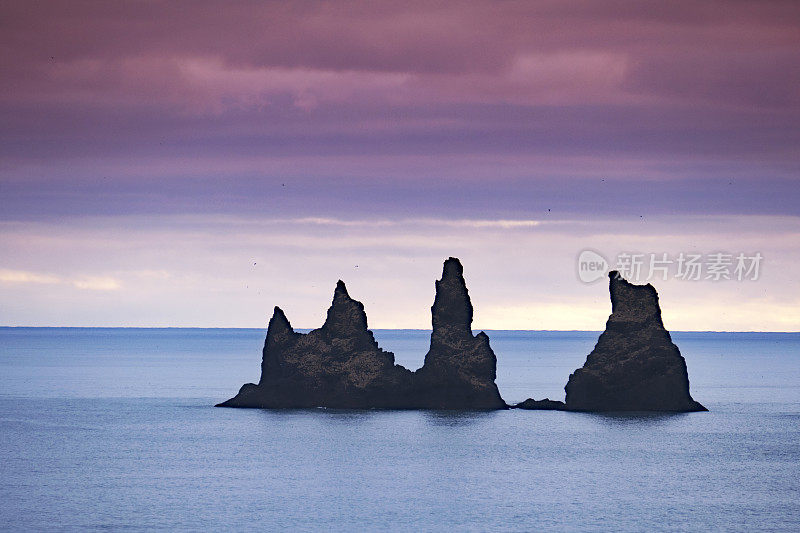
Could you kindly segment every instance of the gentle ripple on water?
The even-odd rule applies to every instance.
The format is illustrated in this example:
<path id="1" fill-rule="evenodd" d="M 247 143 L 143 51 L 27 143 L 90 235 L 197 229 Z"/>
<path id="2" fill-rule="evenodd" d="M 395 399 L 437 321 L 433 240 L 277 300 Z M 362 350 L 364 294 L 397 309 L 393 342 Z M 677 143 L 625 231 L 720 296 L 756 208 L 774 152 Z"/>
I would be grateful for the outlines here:
<path id="1" fill-rule="evenodd" d="M 0 528 L 18 530 L 76 529 L 303 530 L 499 530 L 503 531 L 800 530 L 800 335 L 685 333 L 672 335 L 687 359 L 694 397 L 712 409 L 709 413 L 607 415 L 523 411 L 477 412 L 216 409 L 210 405 L 233 394 L 243 382 L 257 380 L 262 330 L 0 329 Z M 498 384 L 507 401 L 519 401 L 530 396 L 562 399 L 567 374 L 582 363 L 598 336 L 588 332 L 489 332 L 498 360 Z M 422 331 L 376 331 L 379 342 L 412 369 L 420 365 L 430 333 Z"/>

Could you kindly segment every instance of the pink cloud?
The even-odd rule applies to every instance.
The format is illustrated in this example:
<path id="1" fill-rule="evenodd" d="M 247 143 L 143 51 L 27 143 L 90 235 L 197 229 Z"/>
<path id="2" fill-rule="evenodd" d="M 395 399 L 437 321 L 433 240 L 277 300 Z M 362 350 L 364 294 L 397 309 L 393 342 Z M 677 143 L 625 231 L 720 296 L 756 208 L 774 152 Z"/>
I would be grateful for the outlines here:
<path id="1" fill-rule="evenodd" d="M 682 1 L 663 3 L 630 1 L 450 2 L 114 2 L 77 0 L 68 2 L 3 2 L 0 9 L 0 172 L 6 211 L 108 208 L 108 202 L 93 201 L 104 190 L 123 206 L 127 197 L 149 206 L 150 189 L 135 184 L 162 184 L 174 203 L 184 202 L 187 180 L 209 183 L 222 179 L 281 185 L 287 178 L 317 181 L 352 178 L 386 185 L 395 180 L 455 180 L 496 183 L 499 191 L 511 191 L 522 181 L 549 183 L 572 178 L 786 181 L 797 177 L 800 110 L 800 4 L 793 2 Z M 748 188 L 730 202 L 739 210 L 753 189 Z M 792 199 L 783 193 L 774 201 L 784 208 Z M 513 202 L 521 195 L 509 192 L 506 201 Z"/>
<path id="2" fill-rule="evenodd" d="M 719 100 L 752 106 L 796 106 L 800 39 L 796 31 L 800 13 L 791 3 L 781 3 L 678 2 L 657 6 L 615 1 L 611 2 L 527 2 L 415 3 L 374 2 L 312 3 L 194 2 L 188 5 L 160 2 L 53 2 L 4 4 L 2 17 L 3 71 L 0 94 L 4 100 L 92 101 L 113 104 L 133 101 L 179 105 L 181 100 L 198 103 L 198 111 L 226 104 L 259 106 L 273 94 L 289 94 L 300 107 L 310 108 L 325 102 L 372 100 L 408 103 L 412 101 L 560 104 L 577 102 L 661 100 Z"/>

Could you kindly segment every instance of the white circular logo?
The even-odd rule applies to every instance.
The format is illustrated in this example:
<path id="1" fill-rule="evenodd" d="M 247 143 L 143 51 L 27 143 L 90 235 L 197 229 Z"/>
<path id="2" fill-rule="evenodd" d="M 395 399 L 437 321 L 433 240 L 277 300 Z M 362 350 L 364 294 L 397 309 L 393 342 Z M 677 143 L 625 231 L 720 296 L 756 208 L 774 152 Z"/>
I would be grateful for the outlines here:
<path id="1" fill-rule="evenodd" d="M 584 250 L 578 255 L 577 266 L 578 276 L 581 281 L 585 283 L 591 283 L 596 281 L 605 277 L 608 271 L 609 267 L 608 261 L 600 254 L 592 250 Z"/>

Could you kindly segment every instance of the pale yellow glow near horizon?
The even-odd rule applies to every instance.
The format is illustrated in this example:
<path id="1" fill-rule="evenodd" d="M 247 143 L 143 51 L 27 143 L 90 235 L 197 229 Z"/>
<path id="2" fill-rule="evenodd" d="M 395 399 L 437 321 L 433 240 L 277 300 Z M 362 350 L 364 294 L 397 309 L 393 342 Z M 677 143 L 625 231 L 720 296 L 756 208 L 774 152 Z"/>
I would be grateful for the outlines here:
<path id="1" fill-rule="evenodd" d="M 800 331 L 800 282 L 795 274 L 800 257 L 800 217 L 664 217 L 633 225 L 628 221 L 443 220 L 429 219 L 384 220 L 290 219 L 167 216 L 163 217 L 80 218 L 54 223 L 2 223 L 0 231 L 0 326 L 265 327 L 275 305 L 282 307 L 295 328 L 312 329 L 322 325 L 337 278 L 345 281 L 352 297 L 364 303 L 371 329 L 429 329 L 435 282 L 440 276 L 442 263 L 448 256 L 460 257 L 475 310 L 474 329 L 571 330 L 603 330 L 610 308 L 607 280 L 586 284 L 577 279 L 576 260 L 579 252 L 590 247 L 612 257 L 621 251 L 664 252 L 758 252 L 764 255 L 764 268 L 758 281 L 652 281 L 659 292 L 665 326 L 674 331 Z"/>

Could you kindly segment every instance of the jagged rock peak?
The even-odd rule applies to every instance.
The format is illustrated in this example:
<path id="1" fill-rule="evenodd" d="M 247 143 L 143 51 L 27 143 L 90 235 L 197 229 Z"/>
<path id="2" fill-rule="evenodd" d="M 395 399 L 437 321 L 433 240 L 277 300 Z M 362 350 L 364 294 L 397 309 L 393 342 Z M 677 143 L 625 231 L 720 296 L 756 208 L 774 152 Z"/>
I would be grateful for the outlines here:
<path id="1" fill-rule="evenodd" d="M 641 285 L 634 285 L 623 278 L 618 271 L 610 271 L 609 276 L 609 288 L 612 307 L 612 313 L 609 318 L 617 322 L 638 322 L 643 323 L 654 319 L 663 326 L 657 291 L 651 284 Z"/>
<path id="2" fill-rule="evenodd" d="M 273 315 L 269 322 L 268 328 L 268 332 L 272 332 L 274 333 L 287 330 L 289 331 L 293 331 L 293 329 L 283 310 L 279 306 L 274 307 Z"/>
<path id="3" fill-rule="evenodd" d="M 344 296 L 349 298 L 349 295 L 345 284 L 341 279 L 337 281 L 336 287 L 334 293 L 334 299 L 338 296 Z"/>
<path id="4" fill-rule="evenodd" d="M 367 317 L 362 303 L 351 298 L 343 281 L 339 280 L 336 285 L 331 305 L 328 310 L 326 320 L 321 329 L 330 336 L 338 338 L 351 337 L 362 342 L 374 342 L 372 333 L 368 331 Z"/>
<path id="5" fill-rule="evenodd" d="M 261 378 L 258 384 L 245 384 L 236 396 L 219 405 L 234 407 L 289 408 L 298 407 L 375 408 L 414 408 L 410 394 L 412 373 L 394 362 L 394 355 L 381 349 L 368 329 L 363 305 L 349 296 L 343 282 L 339 281 L 336 286 L 325 324 L 307 333 L 294 332 L 281 309 L 276 307 L 269 325 L 262 355 Z"/>
<path id="6" fill-rule="evenodd" d="M 444 262 L 443 269 L 443 278 L 449 278 L 453 277 L 458 278 L 463 278 L 463 266 L 458 258 L 455 258 L 451 256 Z"/>
<path id="7" fill-rule="evenodd" d="M 432 329 L 430 349 L 425 357 L 423 367 L 416 371 L 414 381 L 415 393 L 427 408 L 448 409 L 476 408 L 481 409 L 501 409 L 506 407 L 494 382 L 496 375 L 496 357 L 490 346 L 488 336 L 482 332 L 474 337 L 471 330 L 473 309 L 463 275 L 463 267 L 458 259 L 451 257 L 444 262 L 442 278 L 436 281 L 436 294 L 432 308 Z"/>
<path id="8" fill-rule="evenodd" d="M 261 379 L 257 385 L 246 383 L 235 397 L 218 405 L 229 407 L 251 407 L 274 408 L 308 407 L 424 409 L 506 409 L 495 383 L 496 358 L 484 333 L 473 336 L 471 332 L 472 309 L 463 276 L 463 269 L 458 259 L 450 258 L 445 263 L 441 280 L 436 281 L 436 298 L 432 308 L 434 329 L 424 366 L 414 373 L 395 363 L 393 354 L 380 349 L 368 327 L 363 304 L 350 297 L 343 281 L 338 280 L 324 326 L 304 334 L 294 331 L 280 308 L 276 307 L 269 326 L 263 351 Z"/>
<path id="9" fill-rule="evenodd" d="M 588 356 L 584 365 L 571 375 L 566 386 L 566 406 L 567 410 L 592 411 L 698 411 L 706 409 L 693 400 L 689 392 L 689 382 L 685 360 L 663 325 L 657 292 L 652 285 L 634 285 L 623 279 L 615 270 L 609 273 L 609 288 L 612 304 L 612 312 L 594 349 Z"/>
<path id="10" fill-rule="evenodd" d="M 269 322 L 267 330 L 267 334 L 264 345 L 264 358 L 262 362 L 262 372 L 269 364 L 267 353 L 269 351 L 275 351 L 277 347 L 285 345 L 295 340 L 299 334 L 294 331 L 289 321 L 281 308 L 275 306 L 273 315 Z"/>
<path id="11" fill-rule="evenodd" d="M 463 275 L 463 266 L 457 258 L 451 257 L 444 262 L 442 278 L 436 282 L 436 294 L 434 302 L 431 308 L 432 312 L 432 325 L 435 333 L 440 327 L 458 327 L 470 331 L 473 317 L 473 308 Z"/>
<path id="12" fill-rule="evenodd" d="M 266 376 L 281 364 L 281 353 L 289 346 L 295 343 L 301 334 L 295 332 L 283 311 L 280 307 L 275 306 L 273 313 L 268 325 L 267 332 L 262 352 L 261 375 L 259 383 L 263 382 Z"/>

